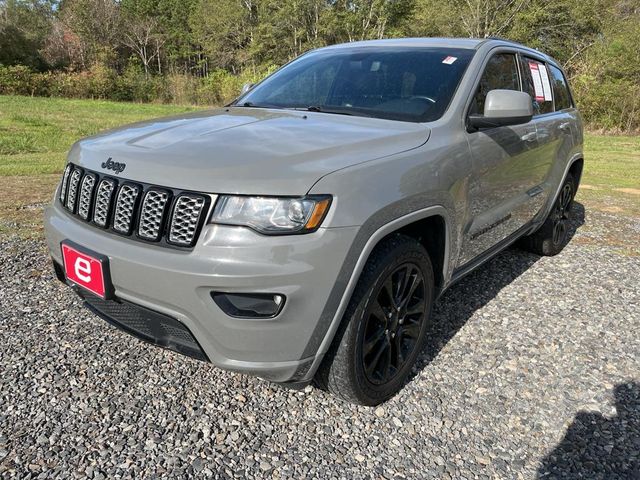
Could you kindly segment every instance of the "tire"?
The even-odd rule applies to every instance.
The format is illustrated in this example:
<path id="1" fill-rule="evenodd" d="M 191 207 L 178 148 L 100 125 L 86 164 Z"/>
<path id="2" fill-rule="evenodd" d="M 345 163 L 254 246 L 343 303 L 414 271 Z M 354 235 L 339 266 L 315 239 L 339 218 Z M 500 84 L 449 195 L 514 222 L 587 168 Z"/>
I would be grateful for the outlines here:
<path id="1" fill-rule="evenodd" d="M 543 256 L 554 256 L 561 252 L 569 240 L 569 230 L 572 206 L 577 188 L 573 176 L 569 173 L 565 179 L 559 194 L 550 212 L 542 226 L 533 234 L 523 237 L 519 242 L 519 246 L 525 250 Z"/>
<path id="2" fill-rule="evenodd" d="M 333 342 L 316 375 L 316 385 L 352 403 L 371 406 L 384 402 L 403 387 L 423 346 L 432 306 L 434 290 L 433 269 L 428 253 L 422 245 L 413 238 L 395 233 L 381 242 L 374 250 L 364 268 Z M 403 295 L 393 295 L 400 291 Z"/>

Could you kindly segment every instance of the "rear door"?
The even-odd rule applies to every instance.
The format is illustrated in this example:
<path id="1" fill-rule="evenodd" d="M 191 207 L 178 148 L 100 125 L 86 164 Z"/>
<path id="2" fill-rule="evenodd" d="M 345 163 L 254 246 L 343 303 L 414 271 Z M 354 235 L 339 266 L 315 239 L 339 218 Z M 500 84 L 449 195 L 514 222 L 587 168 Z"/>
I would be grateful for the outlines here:
<path id="1" fill-rule="evenodd" d="M 579 113 L 575 107 L 566 78 L 561 69 L 549 62 L 547 65 L 554 98 L 554 114 L 550 120 L 549 128 L 553 131 L 553 137 L 556 142 L 551 152 L 554 157 L 554 164 L 551 168 L 545 182 L 552 195 L 555 186 L 551 179 L 561 178 L 576 146 L 582 143 Z"/>
<path id="2" fill-rule="evenodd" d="M 527 215 L 531 218 L 542 208 L 551 191 L 552 187 L 550 180 L 554 166 L 563 170 L 573 145 L 572 129 L 576 128 L 572 110 L 572 103 L 562 73 L 558 68 L 538 59 L 522 55 L 520 64 L 523 81 L 523 90 L 531 95 L 533 104 L 534 116 L 533 121 L 536 127 L 539 153 L 531 163 L 532 176 L 536 184 L 536 189 Z M 565 85 L 565 92 L 561 91 L 557 74 Z"/>
<path id="3" fill-rule="evenodd" d="M 540 182 L 538 171 L 539 149 L 535 121 L 525 124 L 487 129 L 468 133 L 467 137 L 472 155 L 473 171 L 470 181 L 468 221 L 465 227 L 459 266 L 463 265 L 497 244 L 516 231 L 530 220 L 532 191 Z M 522 90 L 522 83 L 518 52 L 507 49 L 491 55 L 487 61 L 468 109 L 468 114 L 483 113 L 485 97 L 490 90 L 499 89 Z"/>

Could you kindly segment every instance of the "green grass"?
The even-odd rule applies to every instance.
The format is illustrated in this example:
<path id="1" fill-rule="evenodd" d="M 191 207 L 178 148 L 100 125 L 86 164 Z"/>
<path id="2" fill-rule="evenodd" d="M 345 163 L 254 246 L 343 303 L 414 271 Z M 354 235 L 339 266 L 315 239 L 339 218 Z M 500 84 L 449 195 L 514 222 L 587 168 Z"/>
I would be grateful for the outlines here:
<path id="1" fill-rule="evenodd" d="M 135 121 L 193 110 L 194 107 L 166 105 L 125 103 L 91 100 L 77 100 L 7 96 L 0 96 L 0 176 L 60 173 L 63 167 L 67 151 L 76 140 L 103 130 Z M 586 161 L 583 182 L 606 190 L 617 188 L 640 188 L 640 137 L 586 135 L 585 144 Z"/>
<path id="2" fill-rule="evenodd" d="M 48 201 L 62 170 L 67 152 L 72 144 L 78 139 L 109 128 L 141 120 L 194 110 L 196 107 L 147 104 L 122 103 L 105 101 L 38 98 L 11 96 L 0 96 L 0 189 L 4 192 L 0 197 L 0 216 L 5 226 L 23 222 L 32 215 L 32 210 L 26 207 Z M 640 216 L 640 137 L 585 135 L 585 166 L 582 183 L 577 199 L 593 209 L 636 217 Z M 16 203 L 17 194 L 3 195 L 11 188 L 20 189 L 20 201 Z M 38 182 L 24 178 L 18 181 L 15 176 L 28 176 L 39 175 Z M 22 183 L 39 186 L 25 192 Z"/>
<path id="3" fill-rule="evenodd" d="M 17 175 L 29 175 L 61 172 L 69 148 L 76 140 L 109 128 L 145 119 L 179 113 L 195 109 L 194 107 L 148 104 L 125 103 L 91 100 L 78 100 L 39 98 L 12 96 L 0 96 L 0 176 Z"/>
<path id="4" fill-rule="evenodd" d="M 612 136 L 586 135 L 585 144 L 585 167 L 582 182 L 586 184 L 606 188 L 640 188 L 640 136 Z"/>

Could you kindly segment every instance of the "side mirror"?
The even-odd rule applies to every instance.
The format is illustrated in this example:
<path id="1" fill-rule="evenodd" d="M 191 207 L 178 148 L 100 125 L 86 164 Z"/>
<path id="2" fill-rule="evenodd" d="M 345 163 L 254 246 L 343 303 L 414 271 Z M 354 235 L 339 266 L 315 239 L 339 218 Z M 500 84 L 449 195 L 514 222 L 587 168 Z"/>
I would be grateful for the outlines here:
<path id="1" fill-rule="evenodd" d="M 254 85 L 253 83 L 248 83 L 244 84 L 241 91 L 241 95 L 242 95 L 248 92 Z"/>
<path id="2" fill-rule="evenodd" d="M 533 115 L 532 99 L 530 95 L 521 91 L 495 89 L 488 92 L 485 100 L 484 111 L 484 115 L 475 114 L 469 115 L 469 126 L 473 130 L 475 130 L 528 123 Z"/>

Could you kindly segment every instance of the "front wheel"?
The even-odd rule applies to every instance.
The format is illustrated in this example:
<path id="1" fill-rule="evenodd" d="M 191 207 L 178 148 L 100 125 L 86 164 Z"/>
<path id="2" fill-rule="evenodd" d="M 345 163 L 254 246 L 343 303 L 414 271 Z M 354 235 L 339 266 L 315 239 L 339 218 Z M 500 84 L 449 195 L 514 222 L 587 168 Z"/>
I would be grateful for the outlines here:
<path id="1" fill-rule="evenodd" d="M 552 256 L 558 254 L 567 245 L 569 238 L 570 216 L 576 190 L 576 186 L 572 175 L 568 174 L 563 184 L 559 194 L 547 218 L 541 227 L 537 231 L 530 235 L 522 238 L 519 243 L 522 248 L 533 253 L 544 256 Z"/>
<path id="2" fill-rule="evenodd" d="M 316 376 L 316 383 L 338 396 L 357 404 L 366 405 L 376 405 L 386 400 L 402 388 L 423 346 L 433 299 L 433 273 L 430 258 L 423 246 L 413 238 L 397 234 L 385 240 L 374 250 L 363 271 L 345 314 L 341 327 Z"/>

